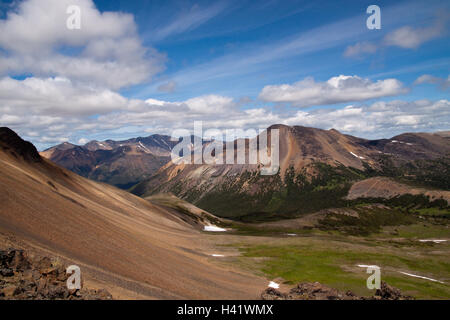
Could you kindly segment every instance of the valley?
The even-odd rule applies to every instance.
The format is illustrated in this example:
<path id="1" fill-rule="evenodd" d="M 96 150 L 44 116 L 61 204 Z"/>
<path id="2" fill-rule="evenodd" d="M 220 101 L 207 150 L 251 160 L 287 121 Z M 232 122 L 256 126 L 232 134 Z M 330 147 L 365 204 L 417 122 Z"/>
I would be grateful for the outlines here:
<path id="1" fill-rule="evenodd" d="M 224 266 L 238 266 L 242 269 L 280 285 L 280 291 L 284 292 L 301 282 L 317 282 L 345 292 L 350 290 L 358 296 L 369 297 L 375 292 L 366 288 L 367 275 L 365 265 L 376 265 L 380 267 L 382 280 L 399 289 L 403 293 L 419 299 L 448 299 L 450 292 L 449 282 L 450 276 L 450 247 L 448 211 L 437 209 L 439 216 L 428 216 L 400 211 L 384 205 L 370 205 L 357 205 L 351 209 L 340 209 L 326 210 L 294 219 L 287 219 L 270 222 L 258 222 L 246 223 L 226 220 L 219 222 L 228 232 L 210 232 L 205 236 L 215 247 L 212 259 Z M 177 206 L 184 202 L 173 197 L 157 195 L 166 205 Z M 328 214 L 334 215 L 335 225 L 321 222 Z M 372 215 L 372 220 L 363 216 Z M 344 218 L 353 217 L 351 221 Z"/>
<path id="2" fill-rule="evenodd" d="M 450 143 L 448 138 L 437 134 L 420 133 L 399 135 L 390 139 L 368 140 L 342 134 L 333 129 L 327 130 L 296 126 L 273 125 L 266 130 L 275 128 L 280 130 L 280 169 L 276 175 L 266 176 L 260 174 L 261 164 L 227 164 L 217 165 L 197 164 L 191 165 L 168 163 L 159 170 L 151 177 L 133 186 L 130 190 L 134 194 L 145 197 L 157 193 L 171 193 L 218 216 L 246 221 L 269 219 L 290 218 L 324 209 L 349 206 L 355 198 L 389 198 L 409 193 L 429 195 L 428 189 L 444 190 L 433 194 L 429 201 L 445 198 L 448 203 L 450 174 Z M 377 179 L 382 182 L 377 184 L 392 191 L 388 196 L 376 194 L 370 179 Z M 359 186 L 365 191 L 370 190 L 371 194 L 363 194 L 359 190 L 357 196 L 346 197 L 352 187 L 352 195 Z"/>
<path id="3" fill-rule="evenodd" d="M 12 314 L 30 309 L 35 315 L 65 315 L 74 307 L 79 318 L 109 311 L 129 317 L 137 304 L 143 308 L 142 314 L 165 319 L 298 318 L 309 312 L 316 316 L 326 311 L 348 315 L 364 315 L 368 312 L 392 315 L 390 307 L 404 315 L 424 309 L 421 302 L 399 300 L 434 300 L 431 310 L 440 305 L 445 316 L 450 296 L 450 1 L 435 0 L 389 1 L 291 1 L 157 0 L 133 1 L 95 0 L 0 0 L 0 301 L 2 317 L 10 305 Z M 324 300 L 320 304 L 334 304 L 329 308 L 318 308 L 312 300 Z M 145 300 L 137 303 L 117 300 Z"/>
<path id="4" fill-rule="evenodd" d="M 88 180 L 41 158 L 32 144 L 24 141 L 10 129 L 0 128 L 0 231 L 2 238 L 11 239 L 13 245 L 44 253 L 79 266 L 89 282 L 101 288 L 106 288 L 117 298 L 176 299 L 207 299 L 211 297 L 226 299 L 253 299 L 257 297 L 266 280 L 238 270 L 217 266 L 210 260 L 208 254 L 212 249 L 201 233 L 179 217 L 159 206 L 109 185 Z"/>
<path id="5" fill-rule="evenodd" d="M 14 247 L 36 254 L 54 257 L 66 264 L 78 264 L 83 271 L 84 282 L 87 289 L 105 289 L 116 299 L 259 299 L 269 284 L 276 284 L 283 293 L 299 283 L 319 283 L 344 292 L 350 291 L 361 297 L 371 297 L 375 293 L 366 287 L 367 274 L 364 265 L 380 266 L 382 280 L 409 296 L 419 299 L 448 299 L 450 295 L 449 190 L 432 186 L 437 180 L 417 182 L 412 175 L 388 174 L 376 157 L 376 150 L 351 149 L 368 161 L 364 162 L 349 152 L 339 156 L 345 164 L 323 155 L 323 147 L 313 147 L 321 161 L 312 160 L 295 152 L 287 151 L 279 175 L 265 177 L 257 174 L 258 166 L 242 167 L 193 165 L 176 172 L 170 163 L 163 166 L 148 180 L 140 183 L 131 190 L 145 190 L 170 172 L 171 179 L 139 197 L 110 185 L 86 179 L 41 157 L 33 145 L 23 140 L 10 129 L 0 128 L 0 243 L 4 249 Z M 445 169 L 446 147 L 435 148 L 435 154 L 413 161 L 442 161 Z M 402 151 L 390 161 L 408 162 Z M 349 143 L 356 143 L 354 138 L 338 137 Z M 420 154 L 418 146 L 407 154 Z M 437 137 L 439 144 L 449 142 Z"/>

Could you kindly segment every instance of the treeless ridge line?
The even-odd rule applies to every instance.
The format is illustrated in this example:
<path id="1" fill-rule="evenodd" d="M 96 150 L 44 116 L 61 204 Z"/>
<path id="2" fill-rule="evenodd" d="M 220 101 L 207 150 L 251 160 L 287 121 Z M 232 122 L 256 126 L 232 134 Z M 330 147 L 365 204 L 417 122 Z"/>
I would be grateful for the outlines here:
<path id="1" fill-rule="evenodd" d="M 87 180 L 44 160 L 40 163 L 33 163 L 16 158 L 0 150 L 0 159 L 4 164 L 0 168 L 0 229 L 38 247 L 44 248 L 55 255 L 63 256 L 84 266 L 89 281 L 104 282 L 107 286 L 139 291 L 149 298 L 219 299 L 257 299 L 261 290 L 265 287 L 266 280 L 241 271 L 219 265 L 205 256 L 191 253 L 182 248 L 189 248 L 199 252 L 208 252 L 212 244 L 205 242 L 204 235 L 177 217 L 169 216 L 170 212 L 150 203 L 143 199 L 113 187 Z"/>

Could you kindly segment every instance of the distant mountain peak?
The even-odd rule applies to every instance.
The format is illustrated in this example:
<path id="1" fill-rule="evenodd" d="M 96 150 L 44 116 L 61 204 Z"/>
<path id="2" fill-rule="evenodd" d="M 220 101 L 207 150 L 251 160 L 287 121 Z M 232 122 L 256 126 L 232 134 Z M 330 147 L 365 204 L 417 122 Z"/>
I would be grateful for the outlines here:
<path id="1" fill-rule="evenodd" d="M 171 148 L 177 143 L 170 140 L 169 136 L 158 135 L 156 134 L 146 137 L 140 137 L 117 141 L 109 139 L 102 141 L 92 140 L 82 146 L 75 145 L 68 143 L 58 145 L 41 152 L 42 156 L 76 173 L 88 178 L 95 180 L 109 183 L 125 189 L 148 177 L 154 173 L 162 166 L 170 160 L 170 156 Z"/>

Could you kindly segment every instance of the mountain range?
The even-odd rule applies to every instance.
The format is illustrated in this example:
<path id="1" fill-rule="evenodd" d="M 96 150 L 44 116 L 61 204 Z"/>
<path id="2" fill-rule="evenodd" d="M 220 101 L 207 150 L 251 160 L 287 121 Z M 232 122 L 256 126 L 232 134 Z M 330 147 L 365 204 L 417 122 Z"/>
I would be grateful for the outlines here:
<path id="1" fill-rule="evenodd" d="M 199 209 L 189 212 L 189 217 L 171 209 L 133 195 L 110 185 L 86 179 L 41 157 L 33 145 L 23 140 L 9 128 L 0 128 L 0 247 L 4 249 L 4 244 L 17 246 L 62 259 L 67 265 L 74 264 L 80 266 L 86 287 L 99 287 L 108 289 L 116 299 L 209 299 L 213 297 L 219 299 L 254 299 L 265 286 L 265 280 L 252 275 L 211 263 L 210 258 L 213 247 L 204 240 L 203 227 L 210 224 L 211 215 Z"/>
<path id="2" fill-rule="evenodd" d="M 354 183 L 377 177 L 386 177 L 376 186 L 401 190 L 411 190 L 404 186 L 410 184 L 426 189 L 435 188 L 443 190 L 450 190 L 450 137 L 447 132 L 429 133 L 404 133 L 388 139 L 370 140 L 343 134 L 334 129 L 328 130 L 299 126 L 273 125 L 267 129 L 269 141 L 271 129 L 279 129 L 279 172 L 272 176 L 260 175 L 261 164 L 175 164 L 170 159 L 170 152 L 176 143 L 168 136 L 154 135 L 121 141 L 92 141 L 82 146 L 64 143 L 43 151 L 41 155 L 74 172 L 90 179 L 108 183 L 130 191 L 136 195 L 145 197 L 160 193 L 171 193 L 219 216 L 236 218 L 247 217 L 289 217 L 326 208 L 346 205 L 345 199 Z M 250 140 L 245 139 L 247 161 Z M 394 188 L 395 183 L 401 182 L 404 187 Z M 366 196 L 384 194 L 361 192 Z M 211 142 L 203 140 L 204 150 Z M 360 183 L 359 186 L 371 184 Z M 226 150 L 222 156 L 226 158 Z M 236 149 L 237 139 L 234 144 Z"/>
<path id="3" fill-rule="evenodd" d="M 270 216 L 280 218 L 293 216 L 326 208 L 346 205 L 344 200 L 353 184 L 359 181 L 379 176 L 388 177 L 384 182 L 397 180 L 403 183 L 418 185 L 427 188 L 450 189 L 450 139 L 447 135 L 426 133 L 406 133 L 387 139 L 369 140 L 343 134 L 334 129 L 328 130 L 297 126 L 274 125 L 267 129 L 279 129 L 279 139 L 280 168 L 277 175 L 265 176 L 260 174 L 261 164 L 177 164 L 170 162 L 157 171 L 154 175 L 131 188 L 131 192 L 140 196 L 169 192 L 221 217 Z"/>
<path id="4" fill-rule="evenodd" d="M 356 262 L 363 261 L 370 263 L 374 250 L 397 250 L 389 263 L 412 275 L 415 269 L 445 280 L 446 247 L 427 255 L 434 241 L 447 242 L 450 193 L 449 182 L 449 136 L 444 134 L 410 133 L 383 140 L 366 140 L 342 134 L 337 131 L 276 125 L 270 128 L 280 129 L 280 169 L 276 175 L 260 176 L 262 165 L 203 164 L 199 165 L 166 163 L 149 178 L 138 183 L 131 190 L 141 197 L 107 184 L 82 177 L 41 156 L 33 145 L 8 128 L 0 128 L 0 248 L 19 248 L 35 254 L 54 257 L 65 265 L 76 265 L 81 267 L 85 289 L 105 289 L 116 299 L 257 299 L 270 279 L 281 283 L 281 288 L 287 288 L 285 281 L 273 278 L 281 274 L 283 279 L 299 280 L 290 276 L 300 265 L 302 278 L 305 271 L 314 270 L 305 280 L 316 281 L 330 276 L 318 267 L 316 258 L 336 254 L 338 260 L 326 260 L 326 264 L 334 263 L 341 277 L 343 273 L 352 279 Z M 1 269 L 0 294 L 15 295 L 18 287 L 11 287 L 11 277 Z M 113 147 L 116 143 L 111 141 L 86 144 L 82 149 L 94 152 Z M 342 289 L 350 287 L 360 290 L 365 280 L 353 285 L 341 279 L 333 284 Z M 64 144 L 45 152 L 73 151 L 77 146 Z M 444 292 L 429 293 L 419 283 L 417 288 L 431 297 L 449 296 Z M 420 250 L 420 259 L 435 259 L 429 272 L 417 257 Z M 341 253 L 343 244 L 356 250 L 354 256 Z M 271 266 L 262 270 L 268 278 L 254 272 L 263 263 Z M 377 233 L 375 245 L 367 239 L 373 233 Z M 140 145 L 137 140 L 130 143 L 130 149 Z M 274 238 L 275 247 L 268 247 Z M 33 288 L 21 293 L 26 296 Z M 256 260 L 247 261 L 254 254 Z M 39 292 L 46 292 L 43 286 Z"/>
<path id="5" fill-rule="evenodd" d="M 126 189 L 147 178 L 153 175 L 159 168 L 170 160 L 170 151 L 177 142 L 171 141 L 169 136 L 157 135 L 152 135 L 148 137 L 141 137 L 120 141 L 107 140 L 102 142 L 96 141 L 91 141 L 82 146 L 75 145 L 67 142 L 58 145 L 45 150 L 40 154 L 44 157 L 80 175 L 90 179 L 111 184 L 123 189 Z"/>

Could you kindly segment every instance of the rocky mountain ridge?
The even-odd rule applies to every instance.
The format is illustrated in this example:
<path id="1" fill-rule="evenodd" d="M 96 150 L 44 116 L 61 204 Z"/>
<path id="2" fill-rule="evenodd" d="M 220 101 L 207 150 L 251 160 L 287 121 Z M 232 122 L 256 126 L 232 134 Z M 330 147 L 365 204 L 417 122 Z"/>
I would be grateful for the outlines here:
<path id="1" fill-rule="evenodd" d="M 153 194 L 170 192 L 214 214 L 225 217 L 236 217 L 251 214 L 279 213 L 288 215 L 343 205 L 342 199 L 346 196 L 351 185 L 358 181 L 377 176 L 405 179 L 446 190 L 450 175 L 450 141 L 440 135 L 424 133 L 409 133 L 396 136 L 391 139 L 367 140 L 343 134 L 334 129 L 326 130 L 297 126 L 274 125 L 268 128 L 269 138 L 271 129 L 279 129 L 279 157 L 280 169 L 276 175 L 262 177 L 260 173 L 262 164 L 178 164 L 169 162 L 151 177 L 134 186 L 131 191 L 137 195 L 148 196 Z"/>
<path id="2" fill-rule="evenodd" d="M 170 136 L 154 135 L 147 137 L 141 137 L 120 141 L 109 140 L 103 141 L 91 141 L 82 146 L 76 145 L 66 142 L 43 151 L 40 154 L 44 157 L 80 175 L 93 180 L 108 183 L 124 189 L 126 189 L 139 182 L 153 175 L 158 169 L 169 161 L 171 149 L 177 143 L 170 140 Z"/>

